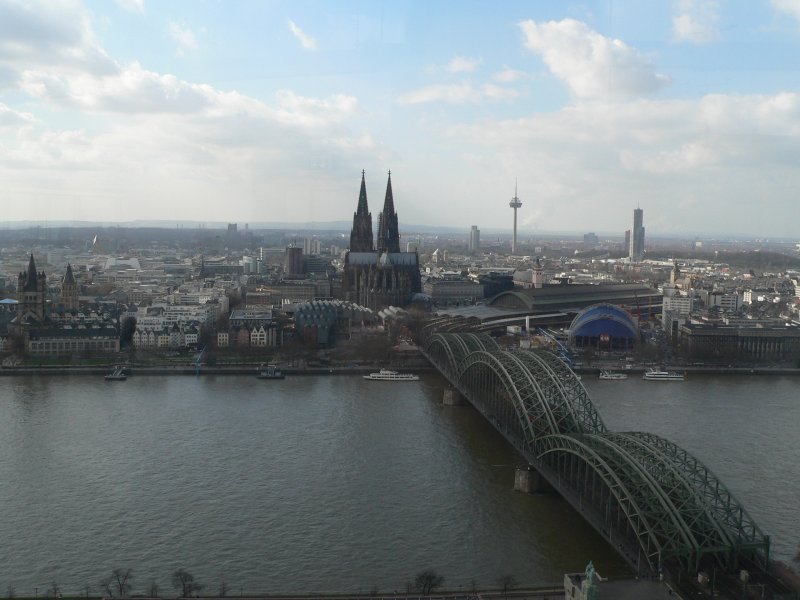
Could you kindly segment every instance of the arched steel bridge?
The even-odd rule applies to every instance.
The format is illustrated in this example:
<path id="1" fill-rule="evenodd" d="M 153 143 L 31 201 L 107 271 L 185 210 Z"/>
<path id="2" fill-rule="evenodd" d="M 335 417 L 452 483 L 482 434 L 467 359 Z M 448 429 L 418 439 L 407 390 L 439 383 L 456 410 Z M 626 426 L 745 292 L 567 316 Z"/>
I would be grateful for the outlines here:
<path id="1" fill-rule="evenodd" d="M 480 333 L 434 333 L 429 328 L 422 344 L 427 357 L 446 378 L 472 404 L 517 448 L 531 466 L 604 536 L 638 572 L 655 574 L 667 570 L 694 571 L 711 562 L 730 571 L 743 564 L 767 566 L 770 542 L 736 498 L 708 468 L 688 452 L 668 440 L 645 432 L 609 432 L 577 376 L 561 359 L 546 351 L 503 351 L 490 336 Z"/>

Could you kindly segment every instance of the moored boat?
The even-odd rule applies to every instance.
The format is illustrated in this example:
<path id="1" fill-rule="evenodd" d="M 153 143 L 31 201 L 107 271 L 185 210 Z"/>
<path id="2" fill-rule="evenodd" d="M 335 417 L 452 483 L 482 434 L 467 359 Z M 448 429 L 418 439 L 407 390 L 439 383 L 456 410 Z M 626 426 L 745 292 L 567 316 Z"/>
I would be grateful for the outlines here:
<path id="1" fill-rule="evenodd" d="M 650 369 L 644 373 L 643 378 L 644 380 L 665 381 L 684 381 L 684 374 L 682 373 L 663 371 L 654 369 Z"/>
<path id="2" fill-rule="evenodd" d="M 124 366 L 115 366 L 111 373 L 104 376 L 104 379 L 108 381 L 122 381 L 126 380 L 127 376 L 124 371 Z"/>
<path id="3" fill-rule="evenodd" d="M 258 379 L 284 379 L 285 377 L 283 373 L 278 369 L 276 365 L 272 364 L 264 365 L 262 364 L 259 372 Z"/>
<path id="4" fill-rule="evenodd" d="M 420 376 L 413 374 L 404 374 L 394 371 L 386 369 L 382 369 L 377 373 L 371 373 L 368 375 L 364 375 L 363 378 L 367 380 L 392 381 L 418 381 Z"/>
<path id="5" fill-rule="evenodd" d="M 599 377 L 600 380 L 623 380 L 628 378 L 627 374 L 614 372 L 609 370 L 601 370 Z"/>

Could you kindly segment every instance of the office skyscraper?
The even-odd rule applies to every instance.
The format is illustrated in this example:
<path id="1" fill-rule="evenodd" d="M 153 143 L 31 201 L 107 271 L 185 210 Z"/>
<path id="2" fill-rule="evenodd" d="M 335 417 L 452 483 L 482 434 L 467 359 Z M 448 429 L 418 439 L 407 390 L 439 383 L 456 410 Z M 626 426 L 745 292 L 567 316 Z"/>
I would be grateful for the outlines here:
<path id="1" fill-rule="evenodd" d="M 644 243 L 645 229 L 643 225 L 643 210 L 640 208 L 635 208 L 633 215 L 633 225 L 631 229 L 629 252 L 629 257 L 631 261 L 638 262 L 642 260 L 644 252 Z"/>
<path id="2" fill-rule="evenodd" d="M 472 225 L 471 230 L 470 229 L 468 250 L 471 252 L 477 251 L 480 247 L 480 231 L 476 225 Z"/>

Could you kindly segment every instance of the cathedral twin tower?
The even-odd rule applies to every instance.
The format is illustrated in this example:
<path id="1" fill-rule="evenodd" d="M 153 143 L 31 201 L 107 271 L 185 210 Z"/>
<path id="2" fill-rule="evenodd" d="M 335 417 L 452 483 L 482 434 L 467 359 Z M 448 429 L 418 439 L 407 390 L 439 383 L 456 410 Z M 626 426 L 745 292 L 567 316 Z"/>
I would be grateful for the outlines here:
<path id="1" fill-rule="evenodd" d="M 395 211 L 390 172 L 388 179 L 383 209 L 378 217 L 377 243 L 373 239 L 372 218 L 368 208 L 364 170 L 362 177 L 357 209 L 353 218 L 349 251 L 346 255 L 342 288 L 346 299 L 373 309 L 391 305 L 402 306 L 409 304 L 414 294 L 421 291 L 421 280 L 417 252 L 401 252 L 398 219 Z"/>
<path id="2" fill-rule="evenodd" d="M 372 223 L 372 216 L 368 209 L 365 179 L 365 173 L 362 169 L 362 177 L 357 210 L 354 214 L 350 240 L 350 252 L 359 252 L 400 253 L 398 219 L 394 206 L 391 179 L 391 170 L 389 173 L 383 210 L 378 216 L 378 226 L 377 247 L 373 244 Z"/>

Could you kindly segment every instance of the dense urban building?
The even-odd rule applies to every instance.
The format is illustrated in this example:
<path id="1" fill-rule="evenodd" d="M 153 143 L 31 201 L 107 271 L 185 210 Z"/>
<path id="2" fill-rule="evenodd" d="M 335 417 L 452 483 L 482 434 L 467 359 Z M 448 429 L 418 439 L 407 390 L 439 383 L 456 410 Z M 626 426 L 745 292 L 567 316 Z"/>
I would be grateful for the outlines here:
<path id="1" fill-rule="evenodd" d="M 446 279 L 429 279 L 423 286 L 423 293 L 427 295 L 435 304 L 439 305 L 474 302 L 484 297 L 484 290 L 482 285 L 476 281 L 457 279 Z"/>
<path id="2" fill-rule="evenodd" d="M 747 360 L 759 361 L 793 359 L 800 357 L 800 327 L 796 324 L 788 324 L 780 319 L 758 320 L 724 319 L 720 322 L 707 322 L 694 319 L 679 327 L 680 343 L 687 356 L 699 359 L 716 359 L 724 361 Z"/>
<path id="3" fill-rule="evenodd" d="M 286 248 L 285 255 L 285 274 L 292 276 L 298 275 L 302 275 L 303 271 L 303 249 L 299 247 L 290 246 Z"/>

